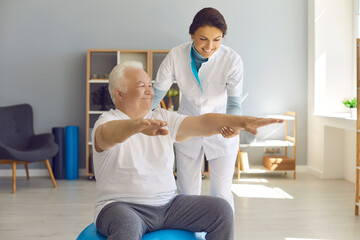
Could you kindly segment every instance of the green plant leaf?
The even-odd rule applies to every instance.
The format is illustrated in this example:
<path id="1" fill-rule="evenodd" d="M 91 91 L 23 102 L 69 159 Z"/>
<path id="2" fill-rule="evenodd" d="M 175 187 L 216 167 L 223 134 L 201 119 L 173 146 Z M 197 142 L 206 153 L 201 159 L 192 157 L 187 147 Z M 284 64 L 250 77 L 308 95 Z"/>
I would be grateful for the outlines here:
<path id="1" fill-rule="evenodd" d="M 174 89 L 175 88 L 170 88 L 167 93 L 166 96 L 171 97 L 179 96 L 177 95 L 179 94 L 178 90 Z"/>
<path id="2" fill-rule="evenodd" d="M 344 105 L 345 106 L 349 108 L 356 108 L 357 106 L 357 98 L 355 97 L 356 98 L 348 99 L 344 99 L 342 102 Z"/>

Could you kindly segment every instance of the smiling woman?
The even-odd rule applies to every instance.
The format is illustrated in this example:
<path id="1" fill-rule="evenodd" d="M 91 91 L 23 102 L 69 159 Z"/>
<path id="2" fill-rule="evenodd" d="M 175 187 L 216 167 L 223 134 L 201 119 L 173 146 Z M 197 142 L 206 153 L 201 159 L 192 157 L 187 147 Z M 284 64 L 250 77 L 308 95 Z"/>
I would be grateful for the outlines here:
<path id="1" fill-rule="evenodd" d="M 220 46 L 222 38 L 223 32 L 219 29 L 215 27 L 211 26 L 204 26 L 199 28 L 193 33 L 195 34 L 191 34 L 191 38 L 193 39 L 194 47 L 198 53 L 200 53 L 202 57 L 207 58 L 208 58 L 216 51 L 217 51 Z"/>
<path id="2" fill-rule="evenodd" d="M 199 10 L 194 17 L 189 29 L 192 42 L 180 45 L 172 49 L 160 66 L 154 85 L 155 94 L 152 109 L 157 106 L 176 80 L 182 95 L 178 112 L 190 116 L 196 116 L 207 113 L 223 113 L 238 115 L 242 114 L 240 103 L 243 85 L 243 65 L 241 57 L 229 47 L 222 45 L 222 40 L 227 31 L 227 25 L 223 15 L 216 9 L 210 7 Z M 218 196 L 226 199 L 233 207 L 233 197 L 231 191 L 231 184 L 239 141 L 239 131 L 232 129 L 228 129 L 228 134 L 219 135 L 203 138 L 195 138 L 175 145 L 177 164 L 178 191 L 183 194 L 199 195 L 201 188 L 201 172 L 204 156 L 209 160 L 211 185 L 211 195 Z"/>

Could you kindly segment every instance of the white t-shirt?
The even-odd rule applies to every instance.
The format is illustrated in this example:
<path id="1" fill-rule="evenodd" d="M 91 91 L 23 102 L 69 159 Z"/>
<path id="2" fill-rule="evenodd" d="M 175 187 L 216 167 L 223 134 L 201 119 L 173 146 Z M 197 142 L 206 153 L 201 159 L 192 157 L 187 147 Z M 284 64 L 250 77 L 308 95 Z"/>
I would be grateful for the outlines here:
<path id="1" fill-rule="evenodd" d="M 93 159 L 98 195 L 95 207 L 95 221 L 102 208 L 109 203 L 117 201 L 128 202 L 158 206 L 168 203 L 175 195 L 176 185 L 173 173 L 174 158 L 173 145 L 175 141 L 178 129 L 185 116 L 159 108 L 149 113 L 143 118 L 154 119 L 159 119 L 167 122 L 168 126 L 169 134 L 164 136 L 150 136 L 140 133 L 135 134 L 122 143 L 117 144 L 108 150 L 99 153 L 95 149 L 93 143 Z M 115 109 L 101 115 L 95 124 L 92 134 L 92 142 L 95 143 L 94 137 L 97 127 L 109 121 L 131 119 L 126 114 L 117 109 Z"/>

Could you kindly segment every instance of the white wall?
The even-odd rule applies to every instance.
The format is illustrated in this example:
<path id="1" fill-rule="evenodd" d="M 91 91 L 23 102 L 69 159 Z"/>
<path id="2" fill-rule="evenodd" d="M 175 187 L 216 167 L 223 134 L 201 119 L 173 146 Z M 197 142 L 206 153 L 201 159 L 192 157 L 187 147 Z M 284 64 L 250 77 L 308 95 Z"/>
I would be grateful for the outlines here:
<path id="1" fill-rule="evenodd" d="M 245 71 L 244 93 L 247 97 L 243 103 L 243 113 L 254 115 L 279 114 L 289 110 L 296 111 L 298 115 L 298 165 L 306 165 L 307 115 L 307 0 L 219 0 L 177 1 L 159 0 L 155 1 L 139 0 L 132 1 L 122 0 L 60 0 L 0 0 L 0 106 L 28 102 L 33 106 L 35 115 L 35 129 L 37 133 L 49 132 L 53 126 L 80 125 L 80 167 L 85 167 L 85 90 L 86 52 L 87 48 L 156 49 L 168 49 L 189 40 L 188 28 L 196 12 L 205 6 L 213 6 L 222 12 L 228 23 L 228 34 L 222 43 L 231 47 L 243 57 Z M 250 157 L 250 164 L 261 165 L 262 149 L 254 150 L 259 156 Z M 272 137 L 283 138 L 283 132 L 275 132 Z M 266 130 L 260 133 L 260 137 L 267 134 Z"/>
<path id="2" fill-rule="evenodd" d="M 355 82 L 353 76 L 353 56 L 354 51 L 353 34 L 353 19 L 354 15 L 353 8 L 353 0 L 315 0 L 314 5 L 315 17 L 311 20 L 314 24 L 314 39 L 315 49 L 314 53 L 315 57 L 314 88 L 314 114 L 320 114 L 338 112 L 343 112 L 347 110 L 341 102 L 344 98 L 356 96 L 355 87 Z"/>
<path id="3" fill-rule="evenodd" d="M 329 117 L 335 113 L 348 110 L 340 102 L 346 97 L 354 97 L 356 89 L 354 69 L 355 63 L 355 47 L 354 4 L 354 0 L 308 0 L 308 7 L 308 86 L 308 166 L 311 172 L 321 178 L 344 178 L 354 182 L 355 150 L 355 120 L 338 117 Z"/>

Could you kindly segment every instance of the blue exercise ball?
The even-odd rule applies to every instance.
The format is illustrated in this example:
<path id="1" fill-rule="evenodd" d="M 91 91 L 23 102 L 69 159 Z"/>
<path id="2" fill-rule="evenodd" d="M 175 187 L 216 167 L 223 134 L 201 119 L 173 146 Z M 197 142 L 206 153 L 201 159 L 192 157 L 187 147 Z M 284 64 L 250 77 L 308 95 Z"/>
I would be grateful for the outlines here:
<path id="1" fill-rule="evenodd" d="M 93 222 L 92 224 L 91 224 L 83 230 L 77 238 L 76 240 L 106 240 L 107 238 L 98 232 Z"/>
<path id="2" fill-rule="evenodd" d="M 143 235 L 142 240 L 197 240 L 195 233 L 183 230 L 168 229 L 166 230 L 161 230 L 149 233 Z M 83 230 L 77 238 L 76 240 L 106 240 L 107 238 L 98 232 L 94 224 L 95 223 L 92 223 Z"/>
<path id="3" fill-rule="evenodd" d="M 183 230 L 167 229 L 169 230 L 161 230 L 145 234 L 144 236 L 143 234 L 142 240 L 197 240 L 195 233 Z"/>

